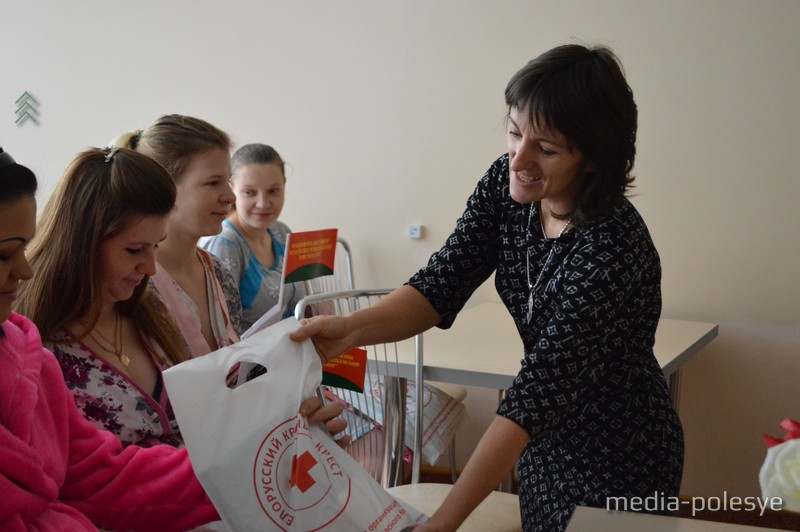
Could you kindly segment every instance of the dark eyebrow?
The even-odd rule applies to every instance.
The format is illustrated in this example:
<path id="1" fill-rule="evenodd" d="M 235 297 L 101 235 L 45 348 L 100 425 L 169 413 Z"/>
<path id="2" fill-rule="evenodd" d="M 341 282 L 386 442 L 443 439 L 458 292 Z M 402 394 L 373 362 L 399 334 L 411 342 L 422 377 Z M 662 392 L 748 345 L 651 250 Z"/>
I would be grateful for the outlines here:
<path id="1" fill-rule="evenodd" d="M 125 246 L 144 246 L 153 245 L 149 242 L 145 241 L 132 241 L 124 243 Z M 157 242 L 159 243 L 163 242 L 168 237 L 165 235 Z"/>
<path id="2" fill-rule="evenodd" d="M 541 137 L 536 137 L 540 142 L 544 142 L 555 146 L 563 149 L 567 149 L 567 147 L 557 142 L 551 138 L 549 137 L 543 137 L 539 136 Z"/>
<path id="3" fill-rule="evenodd" d="M 552 137 L 544 136 L 538 136 L 534 137 L 537 141 L 548 143 L 563 149 L 568 149 L 567 147 L 555 141 Z M 511 118 L 510 113 L 507 115 L 507 119 L 515 128 L 520 129 L 516 122 Z"/>

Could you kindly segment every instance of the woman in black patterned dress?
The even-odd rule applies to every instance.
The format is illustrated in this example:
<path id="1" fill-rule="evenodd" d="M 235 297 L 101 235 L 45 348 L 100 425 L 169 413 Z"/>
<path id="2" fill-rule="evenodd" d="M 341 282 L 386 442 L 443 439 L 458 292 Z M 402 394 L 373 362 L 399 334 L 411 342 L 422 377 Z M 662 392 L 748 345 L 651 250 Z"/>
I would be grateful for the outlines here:
<path id="1" fill-rule="evenodd" d="M 306 320 L 295 339 L 311 337 L 321 355 L 329 359 L 351 347 L 409 337 L 432 326 L 449 327 L 474 290 L 494 272 L 496 288 L 517 326 L 525 350 L 519 373 L 453 490 L 436 514 L 420 530 L 454 530 L 516 464 L 520 475 L 520 503 L 524 530 L 565 530 L 576 505 L 606 507 L 608 497 L 661 497 L 664 501 L 678 494 L 683 466 L 683 432 L 652 348 L 661 309 L 660 260 L 643 220 L 625 195 L 632 183 L 638 108 L 616 57 L 609 49 L 568 45 L 554 48 L 531 61 L 510 80 L 505 92 L 508 109 L 508 153 L 499 158 L 481 179 L 452 235 L 424 268 L 379 305 L 344 318 L 319 317 Z"/>

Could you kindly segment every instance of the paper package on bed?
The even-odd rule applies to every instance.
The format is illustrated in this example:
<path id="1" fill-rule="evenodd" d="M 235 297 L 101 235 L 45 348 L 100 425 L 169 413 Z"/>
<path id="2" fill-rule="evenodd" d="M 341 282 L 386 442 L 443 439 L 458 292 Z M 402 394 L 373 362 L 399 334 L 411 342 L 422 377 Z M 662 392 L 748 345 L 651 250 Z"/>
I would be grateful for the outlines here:
<path id="1" fill-rule="evenodd" d="M 321 364 L 311 342 L 294 343 L 287 336 L 300 326 L 296 319 L 290 317 L 236 344 L 178 365 L 164 372 L 164 380 L 196 474 L 228 527 L 238 532 L 253 530 L 402 530 L 426 519 L 419 512 L 402 504 L 385 491 L 319 426 L 310 427 L 297 413 L 303 399 L 313 396 L 321 378 Z M 226 387 L 225 379 L 232 368 L 240 362 L 251 362 L 266 367 L 266 373 L 233 389 Z"/>
<path id="2" fill-rule="evenodd" d="M 423 391 L 423 416 L 422 457 L 425 463 L 433 465 L 448 449 L 455 433 L 465 420 L 467 416 L 465 405 L 438 388 L 425 384 Z M 357 431 L 350 432 L 360 436 L 372 429 L 373 425 L 379 427 L 383 426 L 383 404 L 385 400 L 385 379 L 382 375 L 368 374 L 365 380 L 365 390 L 363 394 L 348 390 L 332 389 L 329 393 L 332 397 L 344 403 L 348 412 L 343 416 Z M 416 396 L 416 382 L 408 379 L 406 394 L 406 416 L 404 445 L 410 449 L 414 448 L 415 423 L 418 410 Z"/>

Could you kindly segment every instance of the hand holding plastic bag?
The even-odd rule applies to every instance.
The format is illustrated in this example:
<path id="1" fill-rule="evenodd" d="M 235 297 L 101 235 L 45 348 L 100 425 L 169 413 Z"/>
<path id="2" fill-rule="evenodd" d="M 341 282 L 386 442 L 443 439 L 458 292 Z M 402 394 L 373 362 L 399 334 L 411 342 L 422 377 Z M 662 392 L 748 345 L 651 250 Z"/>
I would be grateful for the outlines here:
<path id="1" fill-rule="evenodd" d="M 287 336 L 300 326 L 295 319 L 289 318 L 236 344 L 171 368 L 164 373 L 164 378 L 194 469 L 227 526 L 236 531 L 259 530 L 401 530 L 424 520 L 424 516 L 400 503 L 384 490 L 318 426 L 310 427 L 297 413 L 303 398 L 313 395 L 321 380 L 321 364 L 310 341 L 295 343 Z M 235 364 L 250 362 L 266 367 L 266 373 L 233 389 L 226 387 L 225 378 Z"/>

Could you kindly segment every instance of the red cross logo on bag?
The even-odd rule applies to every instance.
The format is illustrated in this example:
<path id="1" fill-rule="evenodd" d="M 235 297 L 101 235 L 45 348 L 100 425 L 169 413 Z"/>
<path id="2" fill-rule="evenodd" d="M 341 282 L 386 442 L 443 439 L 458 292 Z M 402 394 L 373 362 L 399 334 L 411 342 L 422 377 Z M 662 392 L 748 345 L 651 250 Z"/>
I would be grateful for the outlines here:
<path id="1" fill-rule="evenodd" d="M 299 459 L 295 456 L 292 457 L 290 487 L 297 487 L 302 493 L 306 493 L 316 482 L 309 472 L 319 462 L 306 450 Z"/>
<path id="2" fill-rule="evenodd" d="M 258 449 L 253 466 L 253 486 L 260 505 L 267 517 L 278 529 L 286 531 L 295 529 L 318 530 L 334 522 L 345 510 L 349 504 L 352 491 L 351 478 L 333 452 L 336 445 L 331 439 L 316 439 L 311 433 L 306 420 L 297 415 L 278 424 L 266 436 Z M 304 524 L 298 529 L 297 518 Z"/>

